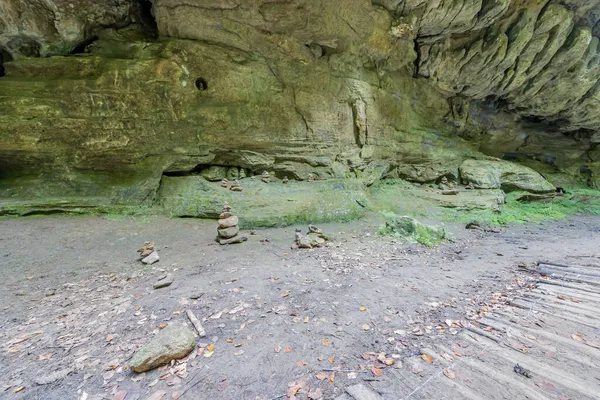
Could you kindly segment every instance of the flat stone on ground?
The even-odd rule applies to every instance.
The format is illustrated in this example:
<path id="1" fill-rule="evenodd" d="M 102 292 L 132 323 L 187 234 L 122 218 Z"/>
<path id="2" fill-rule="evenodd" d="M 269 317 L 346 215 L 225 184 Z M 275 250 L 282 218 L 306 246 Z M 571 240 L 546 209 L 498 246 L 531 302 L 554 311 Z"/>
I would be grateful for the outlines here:
<path id="1" fill-rule="evenodd" d="M 147 265 L 151 265 L 159 261 L 161 259 L 156 251 L 154 251 L 151 253 L 146 257 L 142 259 L 142 263 L 146 264 Z"/>
<path id="2" fill-rule="evenodd" d="M 155 368 L 168 363 L 172 360 L 182 358 L 189 354 L 195 348 L 196 340 L 193 331 L 181 324 L 173 324 L 160 331 L 149 343 L 145 345 L 136 352 L 133 357 L 130 364 L 132 370 L 139 373 L 151 370 Z"/>

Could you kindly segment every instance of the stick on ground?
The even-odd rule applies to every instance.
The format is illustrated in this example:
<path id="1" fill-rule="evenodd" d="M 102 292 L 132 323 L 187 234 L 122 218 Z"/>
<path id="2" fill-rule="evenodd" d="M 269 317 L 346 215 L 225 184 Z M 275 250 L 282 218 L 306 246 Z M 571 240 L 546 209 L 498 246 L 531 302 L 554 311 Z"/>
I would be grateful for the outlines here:
<path id="1" fill-rule="evenodd" d="M 206 333 L 203 327 L 200 322 L 191 310 L 186 310 L 186 313 L 190 321 L 198 333 L 200 337 L 206 337 Z"/>

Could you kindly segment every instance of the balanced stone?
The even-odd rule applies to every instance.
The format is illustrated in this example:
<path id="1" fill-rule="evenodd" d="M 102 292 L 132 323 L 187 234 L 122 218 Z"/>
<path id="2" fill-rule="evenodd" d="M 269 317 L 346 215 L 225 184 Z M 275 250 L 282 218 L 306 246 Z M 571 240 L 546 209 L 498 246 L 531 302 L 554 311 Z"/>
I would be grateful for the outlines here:
<path id="1" fill-rule="evenodd" d="M 243 189 L 240 184 L 240 183 L 236 178 L 231 185 L 230 190 L 233 191 L 237 192 L 241 192 Z"/>
<path id="2" fill-rule="evenodd" d="M 239 228 L 238 226 L 239 220 L 237 216 L 233 216 L 231 212 L 231 208 L 226 202 L 223 207 L 223 210 L 218 221 L 218 225 L 217 234 L 218 232 L 217 240 L 221 245 L 245 242 L 248 238 L 243 236 L 238 236 L 239 232 Z"/>
<path id="3" fill-rule="evenodd" d="M 231 238 L 235 236 L 239 233 L 239 227 L 237 226 L 233 226 L 231 227 L 222 229 L 218 229 L 218 233 L 219 237 L 227 239 Z"/>
<path id="4" fill-rule="evenodd" d="M 270 173 L 268 171 L 264 171 L 262 174 L 261 179 L 263 182 L 268 183 L 270 182 Z"/>
<path id="5" fill-rule="evenodd" d="M 282 181 L 283 184 L 287 184 L 288 182 L 289 181 L 287 176 L 284 176 L 283 180 Z"/>
<path id="6" fill-rule="evenodd" d="M 225 188 L 229 188 L 228 187 L 229 184 L 227 179 L 223 178 L 221 182 L 221 187 Z"/>
<path id="7" fill-rule="evenodd" d="M 230 216 L 226 218 L 218 220 L 219 228 L 223 229 L 224 228 L 228 228 L 232 227 L 237 226 L 239 221 L 237 216 L 233 216 L 232 217 L 230 213 L 228 213 Z"/>
<path id="8" fill-rule="evenodd" d="M 314 180 L 314 176 L 312 173 L 308 175 L 308 182 L 313 182 Z"/>

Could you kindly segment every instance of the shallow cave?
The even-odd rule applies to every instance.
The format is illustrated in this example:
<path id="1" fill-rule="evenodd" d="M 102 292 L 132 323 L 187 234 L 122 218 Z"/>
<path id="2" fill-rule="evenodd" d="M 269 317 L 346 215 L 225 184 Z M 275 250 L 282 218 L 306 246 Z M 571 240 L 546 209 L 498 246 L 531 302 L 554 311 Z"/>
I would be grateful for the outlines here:
<path id="1" fill-rule="evenodd" d="M 158 30 L 158 26 L 152 10 L 153 5 L 151 0 L 140 0 L 139 3 L 138 11 L 137 11 L 139 23 L 142 25 L 149 35 L 156 39 L 159 35 Z"/>
<path id="2" fill-rule="evenodd" d="M 3 48 L 0 48 L 0 77 L 1 77 L 5 76 L 5 72 L 4 63 L 12 61 L 13 59 L 10 53 Z"/>
<path id="3" fill-rule="evenodd" d="M 86 50 L 89 45 L 95 41 L 99 39 L 98 36 L 95 35 L 79 43 L 70 53 L 71 55 L 78 54 L 83 54 L 87 52 Z"/>

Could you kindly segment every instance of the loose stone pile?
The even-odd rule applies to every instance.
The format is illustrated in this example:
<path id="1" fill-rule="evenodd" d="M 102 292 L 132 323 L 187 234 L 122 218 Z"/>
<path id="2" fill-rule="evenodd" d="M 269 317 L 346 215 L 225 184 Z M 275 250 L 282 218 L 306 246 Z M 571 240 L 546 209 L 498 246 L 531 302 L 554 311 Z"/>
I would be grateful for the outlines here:
<path id="1" fill-rule="evenodd" d="M 243 191 L 243 189 L 240 184 L 239 180 L 235 179 L 231 185 L 230 190 L 235 192 L 239 192 Z"/>
<path id="2" fill-rule="evenodd" d="M 148 242 L 150 241 L 144 243 L 144 247 L 136 251 L 140 253 L 140 259 L 142 263 L 149 265 L 159 261 L 160 257 L 158 255 L 157 251 L 156 251 L 154 242 Z"/>
<path id="3" fill-rule="evenodd" d="M 304 235 L 302 234 L 300 229 L 296 229 L 295 238 L 295 242 L 292 248 L 307 248 L 322 247 L 327 242 L 328 238 L 321 229 L 313 225 L 308 225 L 308 233 Z"/>
<path id="4" fill-rule="evenodd" d="M 268 171 L 264 171 L 262 174 L 261 180 L 266 183 L 269 183 L 270 181 L 270 173 Z"/>
<path id="5" fill-rule="evenodd" d="M 445 195 L 457 195 L 459 191 L 455 190 L 454 182 L 449 182 L 446 176 L 443 176 L 438 186 L 438 189 L 442 190 L 442 194 Z"/>
<path id="6" fill-rule="evenodd" d="M 243 236 L 239 236 L 239 228 L 238 226 L 239 220 L 237 216 L 233 216 L 231 212 L 231 208 L 227 202 L 224 202 L 223 210 L 219 217 L 217 230 L 218 234 L 217 241 L 222 245 L 230 244 L 239 243 L 246 241 L 247 237 Z"/>

